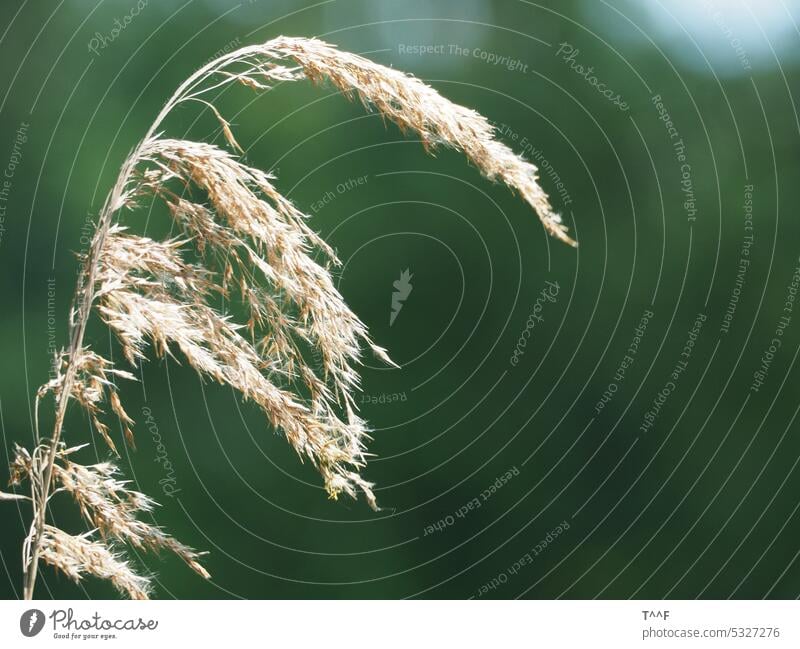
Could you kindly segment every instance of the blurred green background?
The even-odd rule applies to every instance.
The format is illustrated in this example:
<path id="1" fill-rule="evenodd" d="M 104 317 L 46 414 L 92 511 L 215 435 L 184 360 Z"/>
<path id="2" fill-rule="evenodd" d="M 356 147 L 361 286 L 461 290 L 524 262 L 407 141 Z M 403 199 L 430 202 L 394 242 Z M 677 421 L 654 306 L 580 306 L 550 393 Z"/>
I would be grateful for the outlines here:
<path id="1" fill-rule="evenodd" d="M 206 1 L 64 0 L 57 2 L 5 0 L 0 27 L 0 162 L 6 183 L 0 196 L 2 465 L 17 442 L 31 445 L 34 390 L 47 380 L 53 345 L 62 346 L 80 251 L 121 163 L 179 82 L 217 52 L 283 35 L 316 36 L 417 76 L 454 101 L 475 108 L 499 126 L 504 141 L 541 167 L 541 182 L 581 243 L 577 250 L 548 239 L 530 209 L 504 187 L 485 180 L 456 153 L 440 150 L 431 158 L 415 140 L 326 87 L 291 83 L 259 96 L 238 88 L 219 99 L 253 165 L 276 171 L 278 188 L 295 201 L 346 262 L 337 281 L 347 300 L 402 369 L 388 369 L 367 358 L 362 412 L 374 428 L 367 478 L 378 483 L 379 514 L 360 501 L 327 501 L 318 477 L 248 403 L 175 362 L 150 361 L 142 369 L 143 384 L 124 386 L 123 398 L 137 422 L 137 452 L 123 451 L 122 465 L 137 487 L 162 502 L 154 519 L 187 544 L 207 550 L 208 584 L 169 556 L 134 555 L 135 562 L 158 575 L 158 598 L 592 598 L 797 597 L 800 593 L 798 385 L 800 314 L 785 306 L 800 258 L 800 123 L 797 112 L 800 1 L 645 0 L 440 0 Z M 29 516 L 26 507 L 2 503 L 0 596 L 20 596 L 20 548 Z M 90 580 L 78 587 L 45 567 L 39 597 L 115 597 L 109 586 Z M 216 138 L 214 120 L 186 108 L 169 120 L 170 135 Z M 94 441 L 84 460 L 108 455 L 79 411 L 72 410 L 66 428 L 68 442 Z M 393 282 L 408 268 L 413 289 L 390 327 Z M 511 361 L 541 291 L 555 285 L 524 345 Z M 118 355 L 118 348 L 95 322 L 88 339 L 101 353 Z M 82 527 L 67 501 L 55 509 L 56 523 L 73 532 Z M 781 344 L 760 381 L 753 379 L 775 337 Z M 125 223 L 141 231 L 145 218 L 133 212 Z"/>

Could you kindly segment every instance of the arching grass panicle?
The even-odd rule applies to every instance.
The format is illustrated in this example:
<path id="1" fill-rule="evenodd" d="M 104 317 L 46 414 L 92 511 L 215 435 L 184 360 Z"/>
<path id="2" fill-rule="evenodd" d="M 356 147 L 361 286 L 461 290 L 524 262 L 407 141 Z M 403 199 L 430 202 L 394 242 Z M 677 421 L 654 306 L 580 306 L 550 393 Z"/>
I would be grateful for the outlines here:
<path id="1" fill-rule="evenodd" d="M 372 342 L 365 326 L 336 290 L 332 272 L 340 263 L 334 251 L 309 227 L 307 215 L 279 192 L 274 177 L 245 163 L 232 127 L 209 98 L 230 84 L 241 84 L 257 92 L 300 79 L 329 83 L 421 140 L 429 151 L 443 145 L 462 152 L 487 178 L 505 183 L 533 207 L 549 234 L 574 244 L 536 179 L 536 168 L 494 138 L 493 126 L 477 112 L 448 101 L 418 79 L 313 39 L 279 37 L 266 43 L 244 47 L 207 63 L 179 86 L 124 164 L 101 212 L 90 250 L 83 260 L 70 319 L 69 347 L 58 358 L 58 375 L 39 390 L 36 402 L 36 447 L 31 451 L 18 447 L 12 466 L 12 485 L 30 484 L 30 497 L 4 493 L 0 499 L 30 500 L 34 515 L 24 547 L 25 598 L 32 598 L 40 559 L 77 581 L 88 575 L 110 580 L 119 591 L 137 600 L 148 596 L 151 582 L 126 558 L 124 547 L 173 552 L 202 577 L 209 578 L 198 553 L 143 518 L 152 514 L 155 503 L 120 479 L 117 466 L 109 461 L 82 466 L 70 457 L 80 447 L 66 448 L 62 440 L 68 403 L 78 403 L 115 455 L 118 448 L 106 419 L 106 403 L 117 418 L 128 443 L 133 446 L 135 423 L 124 409 L 117 381 L 135 377 L 96 353 L 84 342 L 88 320 L 96 313 L 118 339 L 131 366 L 148 358 L 169 356 L 188 363 L 202 376 L 232 388 L 263 412 L 271 427 L 283 433 L 298 454 L 318 468 L 329 496 L 364 494 L 368 503 L 377 510 L 372 484 L 360 475 L 366 462 L 367 424 L 358 416 L 355 395 L 360 390 L 359 367 L 364 346 L 390 365 L 386 351 Z M 215 115 L 227 149 L 212 143 L 168 138 L 163 132 L 165 117 L 181 106 L 196 106 Z M 138 205 L 155 200 L 167 207 L 179 236 L 159 241 L 136 233 L 142 229 Z M 74 536 L 47 523 L 47 511 L 58 494 L 70 495 L 90 529 Z M 56 400 L 51 439 L 39 439 L 39 402 L 49 394 Z"/>

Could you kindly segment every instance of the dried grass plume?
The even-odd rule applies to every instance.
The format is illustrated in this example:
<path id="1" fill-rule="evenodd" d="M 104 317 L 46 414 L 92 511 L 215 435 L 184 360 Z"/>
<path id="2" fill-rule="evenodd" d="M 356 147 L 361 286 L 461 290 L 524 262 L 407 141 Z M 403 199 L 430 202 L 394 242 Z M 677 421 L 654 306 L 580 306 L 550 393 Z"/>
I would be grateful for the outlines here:
<path id="1" fill-rule="evenodd" d="M 140 143 L 128 157 L 100 213 L 91 248 L 83 261 L 70 318 L 70 345 L 60 354 L 58 375 L 38 391 L 36 402 L 36 445 L 31 451 L 17 446 L 11 469 L 11 485 L 30 484 L 30 496 L 0 493 L 0 498 L 30 501 L 33 519 L 23 549 L 25 598 L 32 598 L 40 559 L 77 582 L 88 575 L 109 581 L 122 593 L 137 600 L 148 597 L 152 583 L 125 554 L 125 547 L 174 553 L 203 578 L 210 575 L 200 564 L 201 554 L 144 520 L 156 504 L 122 480 L 114 463 L 79 464 L 72 458 L 81 447 L 67 448 L 62 439 L 68 403 L 78 403 L 115 455 L 117 448 L 105 417 L 110 407 L 130 445 L 134 440 L 134 422 L 122 405 L 117 382 L 135 377 L 94 352 L 84 341 L 89 317 L 95 312 L 117 337 L 130 365 L 154 356 L 180 356 L 202 376 L 231 387 L 262 410 L 271 426 L 283 433 L 296 452 L 318 468 L 329 496 L 363 494 L 372 508 L 377 508 L 371 484 L 360 475 L 366 461 L 367 424 L 358 416 L 354 395 L 360 389 L 358 368 L 363 346 L 390 364 L 385 351 L 370 340 L 366 327 L 349 308 L 333 284 L 332 269 L 340 263 L 334 251 L 308 226 L 307 216 L 279 192 L 271 175 L 244 163 L 233 130 L 208 97 L 230 84 L 242 84 L 257 91 L 300 79 L 329 83 L 420 139 L 428 150 L 443 145 L 462 152 L 487 178 L 504 182 L 528 202 L 550 234 L 574 244 L 537 181 L 536 168 L 494 138 L 493 127 L 476 111 L 451 103 L 418 79 L 313 39 L 279 37 L 264 44 L 245 47 L 208 63 L 189 77 L 167 102 Z M 217 118 L 228 149 L 209 143 L 169 138 L 162 133 L 164 119 L 177 107 L 197 103 Z M 163 200 L 180 235 L 160 242 L 134 233 L 129 215 L 142 200 Z M 84 534 L 72 535 L 46 522 L 51 501 L 61 493 L 72 497 L 88 527 Z M 39 439 L 39 403 L 49 394 L 56 403 L 51 438 Z M 235 303 L 247 317 L 240 322 L 218 305 Z"/>

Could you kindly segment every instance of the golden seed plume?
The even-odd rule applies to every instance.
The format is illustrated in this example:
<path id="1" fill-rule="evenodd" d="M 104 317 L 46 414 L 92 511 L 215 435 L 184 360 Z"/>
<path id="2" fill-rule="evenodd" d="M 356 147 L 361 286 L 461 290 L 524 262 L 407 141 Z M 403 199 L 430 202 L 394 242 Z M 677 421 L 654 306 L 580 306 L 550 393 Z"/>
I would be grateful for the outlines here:
<path id="1" fill-rule="evenodd" d="M 32 598 L 39 558 L 77 581 L 88 575 L 110 580 L 120 591 L 137 600 L 148 596 L 150 579 L 137 573 L 123 553 L 123 546 L 174 553 L 205 579 L 210 575 L 199 563 L 200 554 L 139 517 L 151 513 L 155 503 L 120 479 L 117 467 L 109 462 L 83 466 L 70 458 L 80 447 L 66 448 L 61 440 L 67 405 L 72 401 L 81 406 L 113 452 L 117 452 L 102 405 L 107 402 L 132 446 L 134 421 L 123 408 L 117 380 L 135 378 L 83 344 L 88 321 L 95 311 L 117 337 L 130 364 L 145 360 L 151 347 L 156 355 L 182 358 L 201 375 L 231 387 L 259 407 L 299 454 L 318 468 L 330 497 L 362 491 L 371 507 L 377 508 L 371 484 L 360 475 L 366 461 L 367 424 L 358 416 L 355 395 L 361 388 L 358 369 L 365 346 L 386 363 L 392 363 L 385 351 L 370 340 L 365 324 L 349 308 L 335 286 L 331 268 L 340 264 L 335 252 L 308 226 L 308 217 L 276 189 L 273 176 L 244 163 L 231 125 L 207 97 L 229 84 L 239 83 L 257 92 L 296 80 L 326 81 L 421 140 L 427 150 L 441 145 L 462 152 L 487 178 L 503 182 L 531 205 L 549 234 L 574 245 L 537 180 L 536 168 L 494 138 L 494 128 L 479 113 L 448 101 L 420 80 L 315 39 L 280 37 L 260 45 L 248 46 L 207 63 L 181 84 L 127 160 L 101 211 L 89 254 L 85 256 L 70 317 L 70 345 L 57 360 L 58 375 L 39 390 L 36 401 L 36 447 L 31 452 L 18 446 L 11 467 L 11 484 L 30 483 L 33 520 L 24 548 L 25 598 Z M 210 143 L 168 138 L 162 133 L 163 121 L 176 107 L 195 104 L 212 112 L 231 151 Z M 128 216 L 142 201 L 162 200 L 181 235 L 160 241 L 133 233 L 140 220 Z M 45 523 L 50 499 L 61 492 L 72 496 L 91 531 L 74 536 Z M 49 393 L 56 401 L 54 431 L 49 441 L 39 439 L 38 404 Z M 27 498 L 0 492 L 0 500 Z"/>

